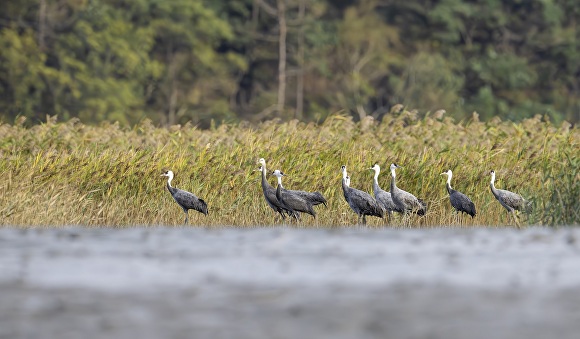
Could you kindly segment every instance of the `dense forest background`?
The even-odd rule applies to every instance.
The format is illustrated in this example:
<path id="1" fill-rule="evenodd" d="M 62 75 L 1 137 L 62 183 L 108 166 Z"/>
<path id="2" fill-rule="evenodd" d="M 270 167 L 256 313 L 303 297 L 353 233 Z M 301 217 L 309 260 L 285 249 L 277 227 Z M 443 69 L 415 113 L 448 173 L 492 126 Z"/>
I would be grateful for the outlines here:
<path id="1" fill-rule="evenodd" d="M 212 122 L 257 121 L 274 118 L 317 121 L 338 112 L 360 119 L 370 115 L 379 119 L 398 103 L 421 114 L 442 109 L 456 119 L 470 118 L 474 110 L 485 120 L 497 115 L 507 119 L 520 120 L 540 113 L 556 121 L 580 122 L 580 55 L 579 42 L 580 6 L 573 0 L 179 0 L 4 0 L 0 14 L 0 119 L 10 122 L 21 115 L 31 122 L 45 121 L 47 114 L 64 120 L 76 117 L 87 124 L 108 120 L 130 125 L 147 118 L 160 125 L 192 122 L 206 128 Z"/>

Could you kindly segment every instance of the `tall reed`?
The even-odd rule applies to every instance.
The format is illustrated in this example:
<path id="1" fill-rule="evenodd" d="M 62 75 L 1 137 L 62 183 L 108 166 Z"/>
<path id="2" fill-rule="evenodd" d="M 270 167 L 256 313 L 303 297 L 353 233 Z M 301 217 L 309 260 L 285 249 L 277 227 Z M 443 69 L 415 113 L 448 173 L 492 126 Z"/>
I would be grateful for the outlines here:
<path id="1" fill-rule="evenodd" d="M 580 132 L 566 123 L 556 126 L 538 116 L 519 123 L 503 121 L 480 122 L 475 114 L 469 121 L 456 122 L 449 118 L 426 117 L 419 119 L 407 114 L 387 115 L 380 123 L 370 118 L 357 122 L 338 114 L 320 124 L 273 120 L 252 126 L 245 123 L 221 125 L 210 130 L 201 130 L 191 125 L 156 128 L 148 120 L 132 128 L 122 128 L 117 124 L 85 125 L 76 120 L 60 123 L 51 117 L 42 125 L 26 127 L 20 122 L 0 126 L 0 224 L 25 226 L 86 225 L 128 226 L 133 225 L 180 225 L 184 219 L 182 213 L 165 188 L 166 178 L 160 176 L 163 168 L 175 171 L 174 186 L 193 192 L 207 201 L 209 208 L 208 217 L 190 211 L 190 223 L 197 225 L 259 226 L 277 224 L 274 212 L 266 205 L 261 190 L 257 159 L 266 158 L 269 170 L 280 169 L 287 173 L 284 187 L 321 192 L 329 202 L 328 208 L 317 206 L 317 220 L 305 215 L 298 227 L 322 227 L 354 224 L 357 219 L 342 197 L 340 166 L 346 164 L 352 179 L 351 186 L 372 192 L 372 172 L 367 169 L 377 162 L 383 170 L 378 182 L 385 189 L 389 190 L 390 176 L 388 167 L 392 161 L 404 166 L 398 173 L 398 186 L 425 200 L 430 205 L 426 217 L 394 218 L 394 226 L 487 225 L 496 226 L 510 223 L 507 213 L 489 191 L 490 169 L 497 172 L 496 187 L 514 191 L 533 201 L 535 210 L 524 222 L 544 224 L 578 224 Z M 449 203 L 442 172 L 452 168 L 454 174 L 452 186 L 472 198 L 479 212 L 474 219 L 455 216 Z M 369 226 L 382 226 L 385 222 L 369 217 Z"/>

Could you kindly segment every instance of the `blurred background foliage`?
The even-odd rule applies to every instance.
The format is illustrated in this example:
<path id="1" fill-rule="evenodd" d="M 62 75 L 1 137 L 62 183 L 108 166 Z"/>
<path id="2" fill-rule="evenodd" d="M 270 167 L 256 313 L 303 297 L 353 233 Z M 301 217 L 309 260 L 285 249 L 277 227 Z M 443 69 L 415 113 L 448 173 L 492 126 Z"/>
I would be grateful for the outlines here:
<path id="1" fill-rule="evenodd" d="M 0 13 L 0 119 L 10 123 L 22 115 L 30 123 L 44 122 L 47 114 L 65 120 L 78 118 L 85 123 L 117 121 L 125 125 L 133 125 L 147 118 L 159 125 L 193 123 L 203 128 L 215 123 L 243 121 L 255 122 L 275 118 L 319 121 L 338 112 L 351 116 L 357 121 L 369 116 L 380 119 L 396 104 L 424 113 L 444 109 L 455 119 L 468 119 L 475 110 L 483 121 L 498 115 L 506 119 L 521 120 L 539 114 L 547 115 L 556 123 L 566 120 L 573 123 L 580 121 L 580 59 L 579 38 L 580 7 L 572 0 L 200 0 L 6 0 Z"/>

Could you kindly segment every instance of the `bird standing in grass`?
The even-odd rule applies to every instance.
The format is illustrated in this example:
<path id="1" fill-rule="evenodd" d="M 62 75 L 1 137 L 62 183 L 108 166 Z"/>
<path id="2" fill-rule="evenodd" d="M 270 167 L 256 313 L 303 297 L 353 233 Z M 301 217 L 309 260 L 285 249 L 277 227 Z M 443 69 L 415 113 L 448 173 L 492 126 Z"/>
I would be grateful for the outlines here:
<path id="1" fill-rule="evenodd" d="M 188 222 L 188 210 L 191 209 L 195 210 L 206 215 L 208 214 L 207 204 L 204 200 L 197 197 L 193 194 L 187 191 L 182 190 L 171 186 L 171 182 L 174 177 L 174 173 L 170 170 L 166 170 L 160 175 L 168 177 L 167 188 L 173 198 L 183 210 L 185 214 L 185 219 L 184 223 L 187 224 Z"/>
<path id="2" fill-rule="evenodd" d="M 421 216 L 425 215 L 427 206 L 421 199 L 419 199 L 410 193 L 398 188 L 396 185 L 396 168 L 402 167 L 394 163 L 390 167 L 391 172 L 392 176 L 391 183 L 391 192 L 392 198 L 398 209 L 402 210 L 405 214 L 409 212 L 414 212 Z"/>
<path id="3" fill-rule="evenodd" d="M 463 212 L 469 214 L 472 218 L 476 215 L 476 211 L 474 203 L 464 194 L 460 192 L 455 190 L 451 187 L 452 171 L 448 170 L 447 172 L 444 172 L 440 175 L 447 175 L 447 180 L 446 187 L 449 194 L 450 202 L 453 207 L 459 212 Z"/>
<path id="4" fill-rule="evenodd" d="M 495 180 L 495 170 L 490 171 L 491 177 L 490 185 L 491 191 L 495 197 L 506 210 L 511 213 L 518 228 L 520 227 L 515 211 L 524 211 L 528 212 L 531 207 L 531 202 L 524 199 L 521 195 L 505 190 L 500 189 L 496 189 L 494 184 Z"/>
<path id="5" fill-rule="evenodd" d="M 312 207 L 314 203 L 310 200 L 291 190 L 286 190 L 282 185 L 282 177 L 285 174 L 279 170 L 275 170 L 272 174 L 278 178 L 278 183 L 276 191 L 276 197 L 287 209 L 291 211 L 293 217 L 298 220 L 299 218 L 299 212 L 311 214 L 316 219 L 316 214 Z"/>
<path id="6" fill-rule="evenodd" d="M 276 189 L 269 184 L 267 180 L 267 174 L 266 163 L 264 158 L 260 158 L 257 162 L 261 164 L 260 170 L 262 175 L 261 184 L 264 196 L 267 203 L 275 212 L 279 213 L 283 220 L 285 217 L 285 213 L 291 215 L 290 211 L 284 207 L 282 203 L 277 200 L 276 195 Z"/>
<path id="7" fill-rule="evenodd" d="M 377 163 L 372 167 L 368 169 L 375 172 L 374 176 L 373 187 L 374 194 L 376 200 L 383 209 L 387 212 L 388 220 L 390 223 L 392 212 L 395 211 L 400 213 L 404 212 L 400 209 L 398 209 L 392 198 L 392 196 L 390 192 L 385 191 L 381 189 L 378 183 L 378 178 L 380 171 L 380 167 Z"/>
<path id="8" fill-rule="evenodd" d="M 362 219 L 362 224 L 366 224 L 366 216 L 374 216 L 383 218 L 385 211 L 369 193 L 356 189 L 350 187 L 350 178 L 347 173 L 346 166 L 342 165 L 341 168 L 343 175 L 342 184 L 343 194 L 347 202 L 353 211 L 358 215 L 359 221 Z"/>
<path id="9" fill-rule="evenodd" d="M 319 192 L 308 192 L 300 190 L 285 190 L 287 191 L 298 196 L 312 204 L 312 206 L 315 206 L 320 204 L 324 204 L 325 207 L 327 207 L 327 202 L 323 195 Z M 278 177 L 278 181 L 280 184 L 281 178 L 281 177 L 286 175 L 281 172 L 282 171 L 276 170 L 272 173 L 272 174 L 277 177 Z"/>

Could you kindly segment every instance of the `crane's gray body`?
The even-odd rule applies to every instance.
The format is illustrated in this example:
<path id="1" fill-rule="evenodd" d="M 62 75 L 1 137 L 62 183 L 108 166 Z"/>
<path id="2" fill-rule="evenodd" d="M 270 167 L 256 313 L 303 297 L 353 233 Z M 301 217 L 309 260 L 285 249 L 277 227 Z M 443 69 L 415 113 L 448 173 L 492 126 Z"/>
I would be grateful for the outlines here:
<path id="1" fill-rule="evenodd" d="M 389 212 L 393 212 L 393 211 L 402 213 L 403 211 L 399 209 L 393 201 L 391 193 L 381 189 L 376 180 L 373 184 L 373 190 L 376 200 L 385 210 Z"/>
<path id="2" fill-rule="evenodd" d="M 392 212 L 396 212 L 403 213 L 403 210 L 399 209 L 393 200 L 391 193 L 384 190 L 379 186 L 378 181 L 378 177 L 380 173 L 380 167 L 377 163 L 369 170 L 374 170 L 375 174 L 373 180 L 373 190 L 375 199 L 381 208 L 386 211 L 390 222 L 392 213 Z"/>
<path id="3" fill-rule="evenodd" d="M 313 206 L 322 203 L 326 205 L 326 201 L 322 195 L 318 192 L 313 193 L 304 191 L 294 190 L 287 190 L 282 185 L 282 177 L 286 175 L 281 170 L 275 170 L 272 174 L 278 178 L 278 185 L 276 191 L 276 197 L 283 205 L 291 211 L 293 217 L 299 220 L 299 212 L 307 213 L 311 215 L 315 218 L 316 214 L 313 209 Z"/>
<path id="4" fill-rule="evenodd" d="M 184 211 L 187 215 L 187 211 L 191 209 L 195 210 L 205 215 L 208 215 L 207 205 L 205 201 L 197 197 L 193 193 L 176 188 L 172 187 L 167 183 L 167 189 L 171 194 L 173 198 L 179 205 Z"/>
<path id="5" fill-rule="evenodd" d="M 495 178 L 495 171 L 491 170 L 491 177 L 490 188 L 494 196 L 507 211 L 511 213 L 517 226 L 519 227 L 519 223 L 515 211 L 520 211 L 529 212 L 531 207 L 531 203 L 525 199 L 520 195 L 510 191 L 500 189 L 496 189 L 494 184 Z"/>
<path id="6" fill-rule="evenodd" d="M 427 206 L 426 207 L 426 203 L 416 197 L 412 194 L 397 187 L 396 184 L 396 178 L 393 167 L 391 170 L 392 174 L 391 183 L 391 193 L 392 199 L 398 209 L 406 213 L 412 212 L 416 213 L 421 216 L 425 215 Z"/>
<path id="7" fill-rule="evenodd" d="M 454 190 L 451 186 L 451 181 L 453 174 L 451 170 L 448 170 L 440 175 L 447 175 L 447 179 L 446 186 L 449 196 L 450 202 L 452 206 L 456 211 L 465 213 L 469 214 L 472 218 L 476 215 L 476 211 L 474 203 L 464 194 L 458 191 Z"/>
<path id="8" fill-rule="evenodd" d="M 496 189 L 493 184 L 490 184 L 490 188 L 492 192 L 495 197 L 500 203 L 508 212 L 512 212 L 515 210 L 519 211 L 523 211 L 527 209 L 530 203 L 527 201 L 520 195 L 510 191 L 500 189 Z"/>
<path id="9" fill-rule="evenodd" d="M 312 208 L 313 204 L 299 195 L 291 191 L 284 189 L 281 184 L 278 184 L 276 191 L 276 197 L 282 204 L 286 208 L 291 212 L 293 217 L 299 220 L 299 213 L 295 213 L 298 212 L 307 213 L 311 215 L 315 218 L 316 214 Z"/>
<path id="10" fill-rule="evenodd" d="M 374 216 L 382 218 L 384 217 L 385 210 L 384 210 L 371 195 L 366 192 L 356 189 L 347 186 L 346 182 L 347 178 L 342 178 L 342 184 L 343 194 L 347 202 L 353 211 L 363 220 L 363 224 L 366 224 L 366 216 Z"/>
<path id="11" fill-rule="evenodd" d="M 324 204 L 325 208 L 327 206 L 327 202 L 323 195 L 319 192 L 309 192 L 298 190 L 285 190 L 291 193 L 300 197 L 310 203 L 314 206 L 321 204 Z"/>
<path id="12" fill-rule="evenodd" d="M 205 215 L 209 214 L 206 202 L 202 199 L 199 198 L 192 193 L 187 191 L 182 190 L 171 186 L 171 182 L 173 178 L 173 172 L 168 170 L 161 175 L 169 177 L 166 186 L 173 198 L 183 210 L 185 214 L 185 219 L 184 223 L 187 224 L 188 222 L 188 210 L 192 209 L 197 211 Z"/>
<path id="13" fill-rule="evenodd" d="M 280 202 L 276 196 L 276 189 L 269 184 L 266 177 L 266 171 L 263 167 L 261 171 L 262 173 L 261 185 L 262 187 L 264 196 L 267 203 L 275 212 L 279 213 L 282 218 L 285 219 L 284 213 L 288 213 L 289 216 L 292 213 Z"/>
<path id="14" fill-rule="evenodd" d="M 474 203 L 464 194 L 451 188 L 450 184 L 448 182 L 446 185 L 450 200 L 451 205 L 459 212 L 463 212 L 469 214 L 473 218 L 476 214 L 476 209 Z"/>

